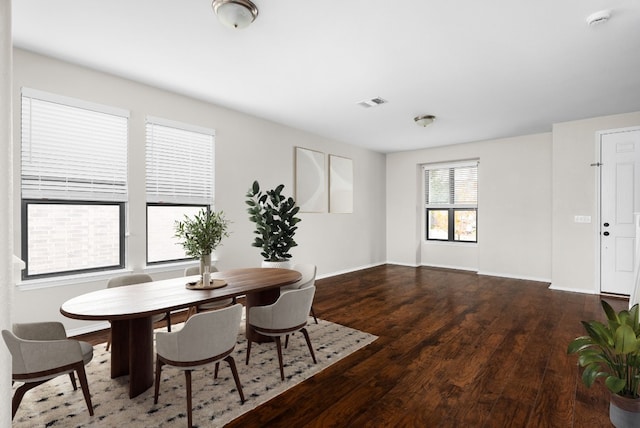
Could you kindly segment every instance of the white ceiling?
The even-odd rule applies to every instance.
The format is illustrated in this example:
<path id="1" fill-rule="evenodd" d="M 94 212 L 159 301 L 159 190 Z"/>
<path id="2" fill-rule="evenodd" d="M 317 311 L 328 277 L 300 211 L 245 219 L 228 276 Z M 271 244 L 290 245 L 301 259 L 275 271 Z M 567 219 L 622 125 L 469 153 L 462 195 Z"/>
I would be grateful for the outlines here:
<path id="1" fill-rule="evenodd" d="M 16 46 L 184 94 L 334 139 L 383 152 L 391 152 L 550 131 L 552 123 L 640 110 L 640 0 L 392 0 L 253 0 L 260 10 L 257 20 L 245 30 L 233 30 L 219 24 L 208 0 L 13 0 L 13 39 Z M 589 27 L 585 17 L 604 8 L 613 10 L 609 22 Z M 435 114 L 438 120 L 426 129 L 413 124 L 414 115 Z M 388 104 L 365 109 L 356 102 L 376 97 L 385 98 Z"/>

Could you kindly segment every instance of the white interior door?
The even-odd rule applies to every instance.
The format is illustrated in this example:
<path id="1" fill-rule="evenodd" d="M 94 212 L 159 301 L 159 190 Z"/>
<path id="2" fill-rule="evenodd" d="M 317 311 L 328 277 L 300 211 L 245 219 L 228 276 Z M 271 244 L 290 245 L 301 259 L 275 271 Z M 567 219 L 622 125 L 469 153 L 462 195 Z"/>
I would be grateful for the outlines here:
<path id="1" fill-rule="evenodd" d="M 634 212 L 640 211 L 640 129 L 602 134 L 600 142 L 601 158 L 601 197 L 600 218 L 601 292 L 627 295 L 631 294 L 634 281 L 635 237 Z"/>

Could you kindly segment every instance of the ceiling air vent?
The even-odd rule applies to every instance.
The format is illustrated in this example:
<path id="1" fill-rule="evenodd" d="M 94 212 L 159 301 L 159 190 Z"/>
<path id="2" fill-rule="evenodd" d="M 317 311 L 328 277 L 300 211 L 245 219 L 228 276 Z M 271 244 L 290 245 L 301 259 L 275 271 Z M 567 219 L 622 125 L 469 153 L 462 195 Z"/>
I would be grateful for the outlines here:
<path id="1" fill-rule="evenodd" d="M 365 108 L 375 107 L 375 106 L 387 103 L 388 101 L 384 99 L 379 97 L 375 97 L 375 98 L 368 99 L 358 102 L 357 104 Z"/>

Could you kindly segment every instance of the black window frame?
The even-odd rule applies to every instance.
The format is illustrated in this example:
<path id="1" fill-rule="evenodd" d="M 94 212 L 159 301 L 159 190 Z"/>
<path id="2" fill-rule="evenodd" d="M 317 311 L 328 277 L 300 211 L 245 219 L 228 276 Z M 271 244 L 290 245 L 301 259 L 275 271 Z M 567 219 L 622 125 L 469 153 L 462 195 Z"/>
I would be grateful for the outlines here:
<path id="1" fill-rule="evenodd" d="M 125 256 L 126 258 L 125 221 L 125 202 L 113 201 L 96 201 L 74 200 L 46 199 L 22 199 L 21 204 L 21 255 L 22 259 L 25 263 L 25 269 L 22 270 L 22 280 L 29 280 L 73 275 L 87 273 L 124 269 L 126 265 Z M 28 221 L 28 209 L 30 205 L 92 205 L 115 206 L 119 206 L 119 261 L 118 265 L 102 266 L 94 268 L 78 269 L 29 275 L 29 250 L 28 241 L 29 237 L 28 232 L 29 228 Z"/>
<path id="2" fill-rule="evenodd" d="M 468 243 L 477 243 L 478 235 L 478 212 L 477 208 L 426 208 L 425 212 L 426 218 L 426 222 L 425 239 L 429 241 L 451 242 Z M 474 211 L 476 219 L 476 226 L 475 241 L 455 239 L 455 211 Z M 430 211 L 447 211 L 448 231 L 448 239 L 431 238 L 429 237 L 430 225 L 429 221 L 430 219 Z"/>

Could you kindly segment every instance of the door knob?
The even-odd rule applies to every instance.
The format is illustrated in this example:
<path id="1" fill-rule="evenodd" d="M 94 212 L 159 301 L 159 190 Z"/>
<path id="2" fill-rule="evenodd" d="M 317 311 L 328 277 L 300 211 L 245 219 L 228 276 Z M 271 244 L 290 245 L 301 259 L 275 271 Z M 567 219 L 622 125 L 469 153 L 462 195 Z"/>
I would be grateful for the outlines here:
<path id="1" fill-rule="evenodd" d="M 605 227 L 609 227 L 609 223 L 607 223 L 605 222 L 603 226 Z"/>
<path id="2" fill-rule="evenodd" d="M 607 231 L 606 231 L 602 234 L 605 236 L 609 236 L 609 232 Z"/>

